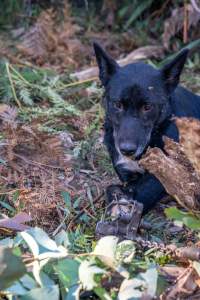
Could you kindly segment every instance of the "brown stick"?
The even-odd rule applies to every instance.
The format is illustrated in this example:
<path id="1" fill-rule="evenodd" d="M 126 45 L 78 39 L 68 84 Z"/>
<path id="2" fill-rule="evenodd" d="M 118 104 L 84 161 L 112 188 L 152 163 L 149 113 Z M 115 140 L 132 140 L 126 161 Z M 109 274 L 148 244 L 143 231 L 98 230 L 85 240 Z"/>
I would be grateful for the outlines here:
<path id="1" fill-rule="evenodd" d="M 72 224 L 76 222 L 85 212 L 85 210 L 89 209 L 91 206 L 91 204 L 89 204 L 83 208 L 76 216 L 72 218 L 67 227 L 67 230 L 69 230 Z M 95 198 L 93 202 L 93 204 L 97 203 L 104 195 L 104 192 L 103 192 Z"/>
<path id="2" fill-rule="evenodd" d="M 162 46 L 146 46 L 137 49 L 133 51 L 124 58 L 117 61 L 119 65 L 123 66 L 127 64 L 132 63 L 139 60 L 143 60 L 149 58 L 158 58 L 162 56 L 163 56 L 164 51 Z M 89 78 L 98 76 L 98 68 L 96 67 L 90 67 L 90 68 L 71 74 L 71 77 L 75 78 L 79 80 L 84 80 L 89 79 Z"/>

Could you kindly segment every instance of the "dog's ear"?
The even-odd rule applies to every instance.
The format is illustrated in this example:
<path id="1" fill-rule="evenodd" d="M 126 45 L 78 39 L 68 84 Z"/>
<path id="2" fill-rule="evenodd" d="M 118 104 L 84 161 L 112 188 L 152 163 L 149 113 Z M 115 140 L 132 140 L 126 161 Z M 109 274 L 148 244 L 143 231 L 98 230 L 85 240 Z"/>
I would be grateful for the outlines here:
<path id="1" fill-rule="evenodd" d="M 105 52 L 98 43 L 94 42 L 93 44 L 97 62 L 98 63 L 99 71 L 99 77 L 103 85 L 106 86 L 111 77 L 112 77 L 119 67 L 119 66 L 116 61 Z"/>
<path id="2" fill-rule="evenodd" d="M 165 65 L 161 70 L 163 79 L 164 79 L 167 90 L 171 93 L 175 89 L 179 82 L 180 75 L 183 69 L 189 50 L 190 49 L 185 48 L 170 62 Z"/>

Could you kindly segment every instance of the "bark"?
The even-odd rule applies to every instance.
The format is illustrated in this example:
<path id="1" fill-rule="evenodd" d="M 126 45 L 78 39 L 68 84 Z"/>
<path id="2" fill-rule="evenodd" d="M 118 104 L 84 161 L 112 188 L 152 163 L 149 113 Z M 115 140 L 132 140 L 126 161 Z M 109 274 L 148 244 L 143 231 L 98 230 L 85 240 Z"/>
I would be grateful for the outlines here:
<path id="1" fill-rule="evenodd" d="M 163 185 L 168 193 L 176 199 L 181 206 L 195 213 L 200 213 L 200 182 L 198 174 L 195 170 L 193 166 L 183 151 L 182 145 L 175 142 L 165 137 L 165 147 L 166 155 L 162 150 L 158 148 L 153 148 L 148 150 L 144 157 L 140 161 L 140 165 L 156 176 L 160 181 Z"/>

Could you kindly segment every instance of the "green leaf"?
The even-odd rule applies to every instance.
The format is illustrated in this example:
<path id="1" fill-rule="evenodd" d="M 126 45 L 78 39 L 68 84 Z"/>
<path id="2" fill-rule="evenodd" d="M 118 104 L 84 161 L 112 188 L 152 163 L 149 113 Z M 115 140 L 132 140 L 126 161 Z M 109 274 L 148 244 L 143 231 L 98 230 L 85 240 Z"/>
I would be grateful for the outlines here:
<path id="1" fill-rule="evenodd" d="M 200 219 L 197 217 L 188 212 L 183 212 L 175 207 L 171 207 L 166 209 L 165 208 L 165 213 L 168 218 L 176 221 L 180 221 L 189 228 L 192 229 L 196 230 L 200 230 Z"/>
<path id="2" fill-rule="evenodd" d="M 28 290 L 24 288 L 22 284 L 19 282 L 15 282 L 14 284 L 7 289 L 6 288 L 6 292 L 8 292 L 14 295 L 20 295 L 18 296 L 26 294 L 28 291 Z"/>
<path id="3" fill-rule="evenodd" d="M 62 191 L 61 194 L 64 200 L 66 206 L 70 211 L 72 207 L 71 198 L 71 197 L 69 193 L 70 192 Z"/>
<path id="4" fill-rule="evenodd" d="M 0 159 L 0 164 L 6 165 L 6 161 L 1 158 Z"/>
<path id="5" fill-rule="evenodd" d="M 199 219 L 194 216 L 186 216 L 188 217 L 184 217 L 182 221 L 183 221 L 184 225 L 186 225 L 188 228 L 196 230 L 200 230 L 200 219 Z"/>
<path id="6" fill-rule="evenodd" d="M 52 285 L 54 286 L 46 287 L 45 287 L 33 289 L 29 292 L 21 297 L 20 299 L 23 300 L 55 300 L 59 300 L 59 290 L 57 285 Z"/>
<path id="7" fill-rule="evenodd" d="M 134 8 L 134 10 L 132 14 L 128 20 L 125 25 L 125 29 L 126 29 L 139 17 L 140 17 L 143 12 L 151 5 L 154 0 L 147 0 L 139 2 L 136 8 Z"/>
<path id="8" fill-rule="evenodd" d="M 183 216 L 184 218 L 186 214 L 187 216 L 187 213 L 183 212 L 175 207 L 169 207 L 171 208 L 166 208 L 165 211 L 165 215 L 166 213 L 167 218 L 179 221 L 182 221 L 183 220 Z"/>
<path id="9" fill-rule="evenodd" d="M 183 50 L 181 48 L 180 51 L 178 53 L 174 53 L 171 55 L 170 55 L 159 64 L 159 67 L 162 67 L 163 66 L 175 58 L 178 54 L 179 53 Z M 195 48 L 199 49 L 198 48 L 200 44 L 200 39 L 196 39 L 198 40 L 195 40 L 186 45 L 184 45 L 184 48 L 188 48 L 190 50 Z"/>
<path id="10" fill-rule="evenodd" d="M 13 239 L 12 239 L 9 237 L 1 240 L 0 241 L 0 246 L 2 246 L 9 247 L 9 248 L 13 247 Z"/>
<path id="11" fill-rule="evenodd" d="M 65 300 L 79 300 L 80 298 L 79 299 L 79 295 L 81 288 L 82 287 L 78 284 L 76 284 L 71 287 L 69 289 L 65 298 Z"/>
<path id="12" fill-rule="evenodd" d="M 5 246 L 0 246 L 0 290 L 2 290 L 9 287 L 15 281 L 21 277 L 25 274 L 26 270 L 25 266 L 20 257 L 16 256 L 12 253 L 12 249 L 4 247 Z"/>
<path id="13" fill-rule="evenodd" d="M 19 282 L 20 280 L 20 282 L 23 286 L 24 287 L 29 290 L 34 289 L 32 288 L 37 288 L 37 283 L 35 281 L 30 275 L 26 274 L 21 278 L 20 278 Z"/>
<path id="14" fill-rule="evenodd" d="M 195 40 L 186 45 L 187 46 L 184 46 L 190 50 L 195 48 L 199 48 L 197 47 L 200 46 L 200 39 L 196 39 L 198 40 Z"/>
<path id="15" fill-rule="evenodd" d="M 20 233 L 22 237 L 28 245 L 31 251 L 36 258 L 39 254 L 39 248 L 37 243 L 33 237 L 27 232 L 22 232 Z"/>
<path id="16" fill-rule="evenodd" d="M 17 191 L 13 193 L 12 197 L 12 201 L 15 203 L 16 203 L 19 197 L 20 193 L 20 192 L 18 189 Z"/>
<path id="17" fill-rule="evenodd" d="M 73 285 L 76 284 L 79 280 L 79 271 L 78 273 L 80 263 L 75 260 L 71 259 L 65 259 L 58 262 L 57 265 L 54 265 L 54 268 L 56 272 L 58 275 L 59 279 L 62 283 L 64 287 L 69 288 Z"/>
<path id="18" fill-rule="evenodd" d="M 80 197 L 76 199 L 73 204 L 73 208 L 75 209 L 79 207 L 80 205 L 81 200 Z"/>
<path id="19" fill-rule="evenodd" d="M 82 284 L 84 289 L 88 290 L 92 290 L 93 288 L 93 287 L 97 286 L 97 284 L 94 279 L 94 275 L 97 274 L 101 274 L 106 273 L 106 271 L 99 267 L 94 265 L 94 261 L 90 260 L 91 261 L 85 260 L 83 260 L 79 268 L 79 278 Z"/>
<path id="20" fill-rule="evenodd" d="M 42 271 L 41 270 L 40 276 L 42 284 L 42 286 L 47 286 L 45 287 L 55 285 L 55 283 L 47 274 Z"/>
<path id="21" fill-rule="evenodd" d="M 135 254 L 135 243 L 133 241 L 129 240 L 125 240 L 121 242 L 117 245 L 116 254 L 116 259 L 121 262 L 128 263 L 130 263 L 132 260 Z"/>
<path id="22" fill-rule="evenodd" d="M 111 267 L 114 267 L 116 263 L 115 255 L 118 239 L 116 236 L 108 236 L 101 238 L 97 243 L 97 244 L 93 252 L 100 260 L 106 264 Z"/>
<path id="23" fill-rule="evenodd" d="M 23 231 L 25 232 L 21 232 L 21 235 L 22 237 L 28 245 L 33 254 L 35 258 L 38 258 L 39 254 L 39 247 L 37 243 L 33 237 L 27 232 Z M 36 259 L 33 263 L 32 268 L 33 266 L 33 272 L 32 270 L 35 279 L 40 286 L 42 286 L 42 284 L 40 276 L 40 268 L 41 270 L 40 262 L 37 260 Z"/>
<path id="24" fill-rule="evenodd" d="M 146 291 L 145 293 L 149 296 L 154 297 L 156 293 L 157 287 L 158 273 L 156 268 L 155 267 L 151 267 L 144 273 L 140 273 L 140 275 L 146 282 L 147 286 Z"/>
<path id="25" fill-rule="evenodd" d="M 144 273 L 140 273 L 138 277 L 133 279 L 125 279 L 121 284 L 118 297 L 119 297 L 119 300 L 132 300 L 141 299 L 142 296 L 152 299 L 156 294 L 157 287 L 158 273 L 156 268 L 155 267 L 151 267 Z"/>
<path id="26" fill-rule="evenodd" d="M 39 253 L 46 251 L 43 249 L 47 249 L 51 251 L 59 251 L 55 241 L 54 241 L 51 239 L 49 237 L 46 232 L 44 232 L 41 228 L 35 227 L 36 228 L 32 228 L 26 232 L 28 233 L 28 234 L 32 236 L 32 237 L 35 241 L 38 244 L 42 247 L 39 252 L 41 252 Z"/>
<path id="27" fill-rule="evenodd" d="M 120 289 L 118 295 L 118 299 L 121 300 L 137 300 L 141 299 L 143 293 L 140 289 L 142 288 L 144 283 L 143 280 L 135 278 L 136 279 L 125 279 L 122 283 L 120 287 Z"/>
<path id="28" fill-rule="evenodd" d="M 32 271 L 35 279 L 40 286 L 42 286 L 42 282 L 41 280 L 40 273 L 41 267 L 39 261 L 35 260 L 32 265 L 33 270 Z"/>
<path id="29" fill-rule="evenodd" d="M 13 213 L 17 212 L 16 211 L 11 205 L 4 201 L 0 200 L 0 203 L 2 207 L 7 209 L 8 210 Z"/>
<path id="30" fill-rule="evenodd" d="M 98 297 L 102 300 L 111 300 L 114 298 L 111 298 L 104 288 L 100 287 L 94 287 L 94 291 Z"/>
<path id="31" fill-rule="evenodd" d="M 63 245 L 66 248 L 71 245 L 70 244 L 69 238 L 67 232 L 66 232 L 62 229 L 55 237 L 55 239 L 57 246 Z"/>

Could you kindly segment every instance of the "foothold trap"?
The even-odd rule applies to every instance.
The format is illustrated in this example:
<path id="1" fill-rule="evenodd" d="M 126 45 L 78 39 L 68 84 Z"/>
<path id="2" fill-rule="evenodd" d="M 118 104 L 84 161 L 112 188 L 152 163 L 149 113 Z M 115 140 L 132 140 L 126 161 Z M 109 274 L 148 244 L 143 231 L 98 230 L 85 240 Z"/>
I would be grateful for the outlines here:
<path id="1" fill-rule="evenodd" d="M 120 240 L 127 239 L 134 240 L 136 236 L 138 228 L 140 224 L 143 208 L 143 204 L 133 200 L 129 199 L 126 195 L 122 194 L 122 192 L 117 186 L 117 188 L 112 195 L 113 200 L 110 203 L 106 208 L 105 213 L 101 221 L 98 222 L 96 228 L 96 234 L 97 238 L 108 235 L 112 235 L 119 236 Z"/>

